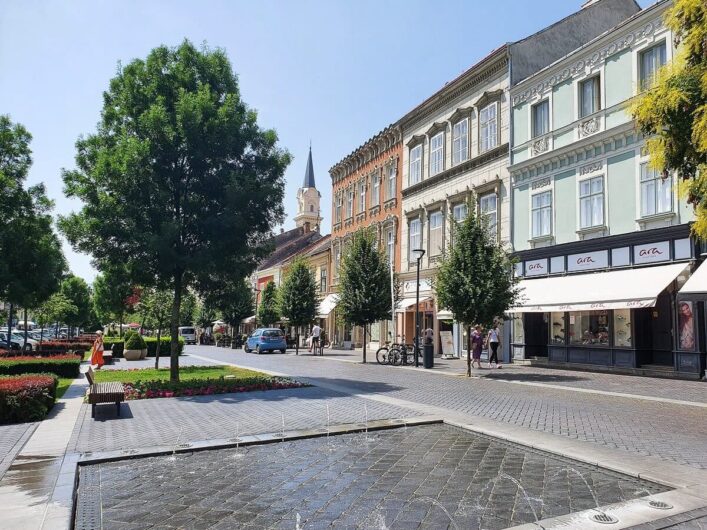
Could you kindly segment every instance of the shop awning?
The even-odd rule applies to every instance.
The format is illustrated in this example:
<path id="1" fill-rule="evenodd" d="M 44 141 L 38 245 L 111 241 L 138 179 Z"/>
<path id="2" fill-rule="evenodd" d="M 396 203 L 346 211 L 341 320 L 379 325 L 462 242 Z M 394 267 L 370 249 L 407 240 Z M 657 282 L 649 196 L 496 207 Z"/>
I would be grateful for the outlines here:
<path id="1" fill-rule="evenodd" d="M 415 306 L 416 302 L 416 297 L 407 297 L 409 298 L 404 298 L 398 302 L 396 312 L 404 312 L 408 309 Z M 422 303 L 430 300 L 430 297 L 420 297 L 419 302 Z"/>
<path id="2" fill-rule="evenodd" d="M 704 264 L 697 268 L 680 290 L 678 295 L 682 298 L 707 298 L 707 268 Z"/>
<path id="3" fill-rule="evenodd" d="M 440 320 L 453 320 L 453 316 L 451 311 L 447 310 L 439 310 L 437 313 L 437 319 Z"/>
<path id="4" fill-rule="evenodd" d="M 507 313 L 573 311 L 655 307 L 657 296 L 688 267 L 686 263 L 585 274 L 570 275 L 566 276 L 524 280 L 520 281 L 521 293 L 521 303 Z"/>
<path id="5" fill-rule="evenodd" d="M 253 315 L 242 320 L 241 323 L 243 324 L 247 324 L 254 323 L 255 321 L 255 315 Z"/>
<path id="6" fill-rule="evenodd" d="M 329 294 L 320 302 L 318 310 L 317 318 L 324 319 L 328 317 L 331 312 L 335 307 L 339 300 L 339 294 Z"/>

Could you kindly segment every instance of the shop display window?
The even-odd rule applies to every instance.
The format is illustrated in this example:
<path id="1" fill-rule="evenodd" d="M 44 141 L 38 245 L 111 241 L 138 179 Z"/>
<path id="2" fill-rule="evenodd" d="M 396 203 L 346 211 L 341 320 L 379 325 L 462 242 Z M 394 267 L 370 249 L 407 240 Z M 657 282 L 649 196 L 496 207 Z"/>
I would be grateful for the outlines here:
<path id="1" fill-rule="evenodd" d="M 569 313 L 570 344 L 575 345 L 598 346 L 609 346 L 609 332 L 608 311 L 583 311 Z"/>
<path id="2" fill-rule="evenodd" d="M 633 343 L 631 329 L 631 309 L 618 309 L 614 311 L 614 323 L 613 327 L 614 339 L 614 347 L 632 347 Z"/>
<path id="3" fill-rule="evenodd" d="M 678 305 L 679 349 L 687 351 L 694 351 L 696 346 L 696 341 L 694 317 L 694 307 L 692 301 L 680 301 Z"/>
<path id="4" fill-rule="evenodd" d="M 513 326 L 512 325 L 513 336 L 513 342 L 517 344 L 524 344 L 525 340 L 523 320 L 523 314 L 518 314 L 512 318 Z"/>
<path id="5" fill-rule="evenodd" d="M 551 312 L 550 340 L 550 344 L 565 344 L 566 329 L 565 326 L 565 312 Z"/>

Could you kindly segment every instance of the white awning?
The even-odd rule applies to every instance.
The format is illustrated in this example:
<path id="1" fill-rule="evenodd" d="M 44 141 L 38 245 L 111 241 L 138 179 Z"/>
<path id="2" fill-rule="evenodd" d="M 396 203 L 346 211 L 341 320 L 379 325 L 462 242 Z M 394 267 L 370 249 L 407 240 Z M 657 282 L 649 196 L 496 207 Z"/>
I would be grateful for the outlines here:
<path id="1" fill-rule="evenodd" d="M 243 324 L 247 324 L 254 323 L 255 321 L 255 315 L 253 315 L 242 320 L 241 323 Z"/>
<path id="2" fill-rule="evenodd" d="M 581 274 L 547 278 L 522 280 L 519 305 L 507 311 L 509 313 L 571 311 L 655 307 L 657 296 L 688 266 L 684 263 L 586 274 Z"/>
<path id="3" fill-rule="evenodd" d="M 398 302 L 396 312 L 405 312 L 409 308 L 415 306 L 416 302 L 416 297 L 407 297 L 409 298 L 404 298 Z M 428 301 L 431 297 L 421 297 L 419 301 L 421 303 Z"/>
<path id="4" fill-rule="evenodd" d="M 707 267 L 703 264 L 697 268 L 680 290 L 678 295 L 688 297 L 707 297 Z"/>
<path id="5" fill-rule="evenodd" d="M 317 318 L 324 319 L 328 317 L 328 316 L 335 307 L 339 300 L 339 294 L 329 294 L 320 302 L 318 310 Z"/>
<path id="6" fill-rule="evenodd" d="M 437 313 L 437 319 L 440 320 L 453 320 L 453 316 L 451 311 L 447 310 L 439 310 Z"/>

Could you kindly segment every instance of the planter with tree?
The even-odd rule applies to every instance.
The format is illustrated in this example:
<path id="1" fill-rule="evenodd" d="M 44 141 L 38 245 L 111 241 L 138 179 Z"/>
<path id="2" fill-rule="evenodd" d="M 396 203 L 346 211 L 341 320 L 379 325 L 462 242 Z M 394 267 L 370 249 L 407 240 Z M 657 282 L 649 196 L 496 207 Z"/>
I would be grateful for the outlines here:
<path id="1" fill-rule="evenodd" d="M 124 358 L 128 361 L 140 360 L 146 358 L 147 348 L 144 340 L 141 335 L 135 332 L 126 333 L 126 335 L 123 354 Z"/>

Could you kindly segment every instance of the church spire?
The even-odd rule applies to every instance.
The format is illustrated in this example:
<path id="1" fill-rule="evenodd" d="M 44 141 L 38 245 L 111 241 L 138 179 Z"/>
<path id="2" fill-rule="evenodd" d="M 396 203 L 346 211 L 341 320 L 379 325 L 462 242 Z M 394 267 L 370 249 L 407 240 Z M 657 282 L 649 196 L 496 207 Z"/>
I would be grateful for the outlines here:
<path id="1" fill-rule="evenodd" d="M 311 143 L 310 141 L 310 145 L 308 158 L 305 175 L 304 177 L 303 188 L 316 188 L 314 176 L 312 157 Z"/>

